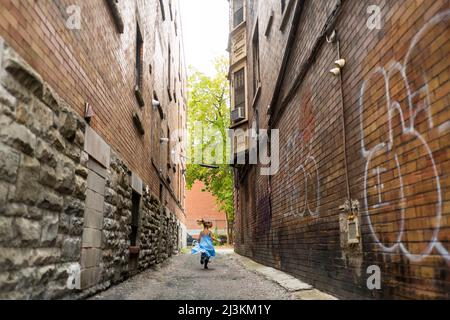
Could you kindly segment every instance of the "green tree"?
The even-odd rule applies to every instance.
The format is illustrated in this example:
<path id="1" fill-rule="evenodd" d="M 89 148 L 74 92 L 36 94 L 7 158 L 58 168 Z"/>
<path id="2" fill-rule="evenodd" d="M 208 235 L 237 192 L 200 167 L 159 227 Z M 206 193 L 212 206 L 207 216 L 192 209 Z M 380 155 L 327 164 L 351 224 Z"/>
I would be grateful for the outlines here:
<path id="1" fill-rule="evenodd" d="M 188 112 L 188 146 L 189 162 L 187 166 L 186 179 L 187 186 L 190 190 L 197 179 L 205 184 L 205 190 L 211 193 L 216 199 L 219 210 L 226 213 L 228 225 L 228 241 L 232 244 L 233 238 L 234 208 L 233 203 L 233 169 L 228 163 L 229 154 L 228 137 L 228 130 L 230 126 L 229 85 L 227 78 L 228 64 L 226 57 L 222 57 L 215 60 L 216 75 L 209 76 L 195 70 L 191 70 L 191 75 L 188 80 L 189 93 Z M 204 168 L 201 164 L 213 165 L 218 168 Z M 201 158 L 196 157 L 196 148 L 201 151 Z M 210 148 L 216 145 L 220 146 L 217 148 Z M 221 158 L 217 152 L 222 152 Z M 200 133 L 196 130 L 201 127 Z"/>

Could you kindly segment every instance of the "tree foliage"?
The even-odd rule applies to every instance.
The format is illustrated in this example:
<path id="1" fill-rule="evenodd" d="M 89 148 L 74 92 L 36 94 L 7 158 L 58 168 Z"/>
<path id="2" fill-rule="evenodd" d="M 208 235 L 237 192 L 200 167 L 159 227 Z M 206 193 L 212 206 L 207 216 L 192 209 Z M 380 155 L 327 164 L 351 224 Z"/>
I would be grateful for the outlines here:
<path id="1" fill-rule="evenodd" d="M 196 161 L 187 165 L 186 180 L 188 189 L 191 189 L 196 180 L 203 182 L 205 186 L 205 190 L 211 193 L 217 200 L 217 204 L 220 210 L 226 213 L 228 222 L 234 222 L 233 193 L 233 168 L 227 163 L 228 155 L 227 144 L 228 130 L 230 126 L 229 91 L 229 86 L 227 78 L 228 64 L 226 57 L 220 57 L 215 62 L 216 73 L 211 77 L 193 69 L 188 82 L 189 90 L 188 115 L 188 127 L 189 139 L 188 152 L 191 159 L 194 155 L 195 145 L 200 144 L 199 148 L 202 150 L 202 163 L 218 166 L 218 169 L 212 169 L 203 167 Z M 220 142 L 222 147 L 217 150 L 224 153 L 219 158 L 224 160 L 219 163 L 213 159 L 216 154 L 215 150 L 211 153 L 213 157 L 204 156 L 203 151 Z M 208 128 L 208 133 L 203 134 L 199 137 L 194 128 L 200 124 L 204 128 Z M 213 132 L 215 134 L 207 134 Z"/>

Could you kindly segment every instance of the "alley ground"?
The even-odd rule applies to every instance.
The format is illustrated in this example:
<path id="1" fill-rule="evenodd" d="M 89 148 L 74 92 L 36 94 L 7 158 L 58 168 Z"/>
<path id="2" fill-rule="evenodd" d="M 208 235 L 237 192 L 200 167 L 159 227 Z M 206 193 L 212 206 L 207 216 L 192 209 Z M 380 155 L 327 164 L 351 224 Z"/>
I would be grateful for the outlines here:
<path id="1" fill-rule="evenodd" d="M 290 291 L 274 281 L 257 272 L 251 262 L 235 253 L 230 249 L 218 250 L 218 256 L 211 262 L 209 270 L 204 270 L 200 264 L 199 257 L 188 254 L 180 254 L 170 259 L 162 265 L 144 272 L 91 298 L 91 299 L 120 300 L 148 300 L 157 299 L 164 300 L 168 299 L 172 300 L 183 299 L 191 300 L 195 299 L 206 300 L 222 299 L 227 300 L 257 300 L 261 299 L 272 300 L 311 299 L 323 299 L 332 298 L 314 290 L 302 290 L 303 293 Z"/>

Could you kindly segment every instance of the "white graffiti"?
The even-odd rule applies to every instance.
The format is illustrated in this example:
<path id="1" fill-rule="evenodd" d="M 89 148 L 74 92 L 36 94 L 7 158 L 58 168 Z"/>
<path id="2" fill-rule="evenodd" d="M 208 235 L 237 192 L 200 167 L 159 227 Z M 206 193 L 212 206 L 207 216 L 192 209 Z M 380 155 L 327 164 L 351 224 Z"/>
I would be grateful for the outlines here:
<path id="1" fill-rule="evenodd" d="M 423 83 L 420 88 L 413 92 L 414 86 L 408 77 L 409 67 L 418 67 L 412 63 L 412 59 L 417 58 L 418 43 L 422 40 L 430 29 L 441 23 L 448 24 L 450 16 L 450 9 L 434 17 L 415 35 L 405 57 L 403 64 L 396 61 L 392 62 L 386 67 L 377 67 L 364 82 L 361 89 L 359 105 L 360 111 L 361 148 L 363 156 L 366 160 L 364 180 L 364 192 L 365 214 L 371 234 L 377 245 L 385 252 L 401 252 L 411 261 L 415 262 L 420 261 L 431 255 L 434 249 L 446 260 L 450 262 L 450 257 L 447 250 L 439 240 L 442 212 L 442 197 L 441 184 L 437 166 L 431 149 L 426 139 L 417 127 L 416 121 L 419 114 L 424 113 L 427 118 L 426 124 L 430 130 L 434 128 L 431 109 L 429 81 L 423 71 L 420 76 Z M 403 170 L 400 160 L 403 154 L 395 147 L 394 139 L 398 138 L 399 133 L 395 130 L 401 130 L 401 136 L 407 136 L 411 141 L 415 141 L 425 152 L 422 156 L 428 165 L 430 185 L 435 201 L 433 212 L 434 216 L 429 222 L 433 224 L 431 237 L 425 248 L 413 253 L 405 244 L 406 222 L 406 206 L 407 200 Z M 385 91 L 385 115 L 387 119 L 387 135 L 382 142 L 370 140 L 366 131 L 375 130 L 364 125 L 365 113 L 371 105 L 364 106 L 367 91 L 375 87 L 369 85 L 376 77 L 385 83 L 381 90 Z M 400 218 L 395 241 L 384 241 L 377 235 L 376 226 L 373 222 L 372 213 L 390 206 L 391 210 L 393 205 Z M 395 75 L 400 76 L 406 95 L 405 103 L 392 97 L 390 90 L 392 85 L 397 87 L 399 82 L 392 84 L 391 80 Z M 384 191 L 383 175 L 390 174 L 390 181 L 395 180 L 397 196 L 394 200 L 385 200 L 382 194 L 391 192 L 391 198 L 395 191 L 389 190 Z M 369 176 L 375 181 L 372 198 L 368 187 Z M 393 127 L 394 118 L 400 121 L 400 128 Z M 389 160 L 381 164 L 377 163 L 382 156 Z M 413 183 L 421 183 L 420 179 Z M 391 162 L 391 168 L 387 163 Z"/>
<path id="2" fill-rule="evenodd" d="M 318 165 L 316 160 L 311 154 L 311 146 L 307 147 L 308 148 L 303 147 L 303 140 L 302 133 L 297 130 L 297 133 L 291 136 L 282 153 L 286 155 L 284 165 L 285 171 L 288 175 L 288 180 L 291 184 L 286 186 L 291 189 L 286 192 L 291 195 L 287 198 L 288 206 L 288 210 L 285 214 L 285 217 L 291 216 L 302 217 L 308 214 L 311 216 L 315 217 L 319 216 L 320 198 L 320 185 Z M 305 159 L 295 170 L 290 170 L 290 160 L 294 158 L 294 163 L 297 163 L 297 157 L 295 157 L 295 152 L 299 147 L 300 149 L 299 155 L 306 154 Z M 298 184 L 293 180 L 300 175 L 303 178 L 302 183 Z M 313 190 L 312 194 L 308 194 L 308 188 Z M 314 205 L 310 205 L 311 201 Z M 300 193 L 303 189 L 303 194 Z"/>

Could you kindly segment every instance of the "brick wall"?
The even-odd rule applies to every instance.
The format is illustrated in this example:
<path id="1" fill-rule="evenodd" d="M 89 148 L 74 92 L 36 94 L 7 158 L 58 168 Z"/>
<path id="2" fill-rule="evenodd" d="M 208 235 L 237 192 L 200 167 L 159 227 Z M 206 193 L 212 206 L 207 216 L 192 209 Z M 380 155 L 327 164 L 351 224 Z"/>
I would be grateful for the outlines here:
<path id="1" fill-rule="evenodd" d="M 226 213 L 220 212 L 214 196 L 210 192 L 202 191 L 205 187 L 203 183 L 199 181 L 196 181 L 191 190 L 187 191 L 186 196 L 186 225 L 191 236 L 192 235 L 198 235 L 202 227 L 196 222 L 203 219 L 213 222 L 213 231 L 217 230 L 221 234 L 227 234 L 227 224 Z"/>
<path id="2" fill-rule="evenodd" d="M 242 182 L 236 192 L 236 243 L 238 252 L 293 274 L 319 288 L 343 298 L 448 298 L 450 274 L 449 238 L 450 232 L 449 158 L 450 128 L 448 55 L 450 7 L 448 1 L 423 1 L 407 4 L 396 1 L 348 1 L 300 1 L 292 7 L 291 15 L 298 15 L 299 21 L 293 25 L 289 23 L 286 31 L 295 36 L 284 73 L 263 71 L 274 61 L 273 55 L 283 56 L 285 48 L 277 42 L 281 32 L 276 28 L 267 41 L 260 44 L 260 55 L 262 70 L 262 94 L 256 106 L 263 115 L 274 97 L 269 119 L 262 117 L 259 122 L 261 128 L 271 127 L 280 130 L 280 172 L 268 178 L 260 176 L 258 166 L 239 169 L 237 177 Z M 360 224 L 360 243 L 351 244 L 347 241 L 349 212 L 338 209 L 348 198 L 360 204 L 356 216 Z M 340 54 L 348 62 L 342 71 L 343 115 L 341 101 L 340 79 L 329 74 L 338 56 L 337 45 L 326 41 L 327 29 L 336 29 L 340 42 Z M 381 290 L 368 290 L 366 283 L 368 278 L 367 267 L 378 265 L 381 271 Z M 381 29 L 368 29 L 368 5 L 378 5 L 381 10 Z M 279 17 L 276 8 L 279 1 L 259 1 L 257 17 L 262 22 L 272 8 Z M 344 133 L 346 145 L 347 171 L 344 152 Z M 247 63 L 251 71 L 252 59 L 248 59 Z M 279 87 L 273 88 L 279 77 Z M 250 196 L 256 188 L 256 197 Z"/>
<path id="3" fill-rule="evenodd" d="M 42 77 L 79 115 L 83 115 L 86 101 L 93 107 L 95 114 L 90 125 L 124 160 L 150 187 L 155 196 L 159 197 L 159 182 L 158 169 L 162 169 L 164 179 L 170 175 L 174 197 L 167 191 L 168 206 L 182 218 L 181 210 L 176 201 L 182 202 L 184 195 L 180 194 L 179 181 L 180 169 L 175 173 L 166 167 L 166 152 L 160 150 L 167 147 L 159 144 L 159 137 L 167 136 L 167 126 L 172 133 L 185 121 L 186 89 L 186 78 L 182 53 L 181 28 L 177 6 L 172 5 L 172 19 L 167 1 L 161 1 L 164 5 L 165 21 L 158 0 L 118 1 L 118 8 L 125 28 L 121 35 L 118 31 L 106 0 L 80 1 L 59 0 L 55 1 L 6 1 L 0 2 L 0 34 Z M 136 35 L 137 21 L 139 21 L 144 43 L 143 58 L 143 97 L 146 106 L 140 109 L 134 92 L 135 78 Z M 160 120 L 152 106 L 153 91 L 157 95 L 166 114 L 166 120 Z M 81 30 L 66 27 L 74 16 L 73 6 L 80 8 Z M 133 112 L 139 112 L 146 133 L 142 136 L 133 124 Z M 168 56 L 169 46 L 171 53 L 171 80 L 167 79 L 168 73 Z M 167 89 L 169 81 L 172 85 L 171 99 Z M 152 156 L 158 170 L 151 163 Z M 159 160 L 154 154 L 163 155 Z"/>

